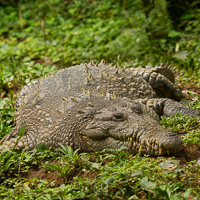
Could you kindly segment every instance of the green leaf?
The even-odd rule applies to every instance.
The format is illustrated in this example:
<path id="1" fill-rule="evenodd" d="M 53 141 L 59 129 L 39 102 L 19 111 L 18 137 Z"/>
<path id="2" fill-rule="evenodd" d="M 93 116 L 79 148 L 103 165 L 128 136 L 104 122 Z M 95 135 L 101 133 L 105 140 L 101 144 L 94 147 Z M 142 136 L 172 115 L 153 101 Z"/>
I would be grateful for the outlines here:
<path id="1" fill-rule="evenodd" d="M 17 145 L 19 140 L 24 136 L 25 128 L 26 130 L 26 126 L 27 125 L 23 126 L 21 130 L 19 132 L 19 137 L 18 137 L 12 150 L 14 150 L 16 146 Z"/>
<path id="2" fill-rule="evenodd" d="M 148 177 L 144 177 L 141 181 L 141 185 L 143 188 L 148 190 L 149 189 L 155 189 L 157 186 L 158 185 L 150 181 L 148 181 Z"/>
<path id="3" fill-rule="evenodd" d="M 38 149 L 42 150 L 46 150 L 48 148 L 42 143 L 38 143 L 37 145 Z"/>
<path id="4" fill-rule="evenodd" d="M 192 190 L 190 187 L 189 189 L 187 189 L 185 193 L 183 195 L 183 199 L 186 200 L 187 200 Z"/>
<path id="5" fill-rule="evenodd" d="M 178 167 L 179 167 L 180 163 L 180 160 L 167 160 L 163 162 L 158 165 L 162 167 L 162 169 L 174 169 Z"/>
<path id="6" fill-rule="evenodd" d="M 92 168 L 99 169 L 100 168 L 100 164 L 98 163 L 93 163 L 92 166 Z"/>
<path id="7" fill-rule="evenodd" d="M 159 4 L 162 8 L 164 10 L 168 9 L 167 8 L 167 4 L 166 0 L 156 0 L 155 2 Z"/>
<path id="8" fill-rule="evenodd" d="M 141 175 L 143 173 L 140 171 L 136 171 L 135 173 L 131 174 L 131 177 L 136 177 Z"/>
<path id="9" fill-rule="evenodd" d="M 171 37 L 172 38 L 181 36 L 181 32 L 175 31 L 176 30 L 171 30 L 170 32 L 169 30 L 168 37 Z"/>
<path id="10" fill-rule="evenodd" d="M 4 107 L 10 100 L 9 98 L 3 98 L 5 99 L 0 98 L 0 109 L 3 109 Z"/>
<path id="11" fill-rule="evenodd" d="M 180 51 L 176 53 L 175 53 L 173 57 L 178 58 L 181 60 L 184 60 L 182 61 L 186 60 L 189 54 L 189 52 L 185 50 L 186 51 Z"/>
<path id="12" fill-rule="evenodd" d="M 127 199 L 130 200 L 139 200 L 141 198 L 139 198 L 135 195 L 131 196 Z"/>
<path id="13" fill-rule="evenodd" d="M 110 184 L 114 182 L 114 178 L 112 177 L 108 177 L 105 181 L 106 186 L 107 185 Z"/>
<path id="14" fill-rule="evenodd" d="M 152 190 L 152 192 L 156 193 L 157 195 L 158 196 L 163 198 L 163 199 L 167 198 L 165 199 L 169 199 L 168 192 L 166 190 L 166 186 L 164 185 L 165 186 L 161 186 Z"/>

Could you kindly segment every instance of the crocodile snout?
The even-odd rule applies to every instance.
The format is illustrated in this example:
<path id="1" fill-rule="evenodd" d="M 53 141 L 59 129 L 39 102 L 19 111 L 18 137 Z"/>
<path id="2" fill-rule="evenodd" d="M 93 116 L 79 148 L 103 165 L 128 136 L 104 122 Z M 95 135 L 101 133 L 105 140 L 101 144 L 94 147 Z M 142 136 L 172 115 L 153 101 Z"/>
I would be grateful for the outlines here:
<path id="1" fill-rule="evenodd" d="M 170 132 L 167 133 L 161 137 L 160 137 L 158 142 L 159 144 L 159 146 L 165 147 L 163 148 L 171 151 L 175 151 L 181 149 L 182 145 L 182 140 L 178 137 L 176 133 Z"/>

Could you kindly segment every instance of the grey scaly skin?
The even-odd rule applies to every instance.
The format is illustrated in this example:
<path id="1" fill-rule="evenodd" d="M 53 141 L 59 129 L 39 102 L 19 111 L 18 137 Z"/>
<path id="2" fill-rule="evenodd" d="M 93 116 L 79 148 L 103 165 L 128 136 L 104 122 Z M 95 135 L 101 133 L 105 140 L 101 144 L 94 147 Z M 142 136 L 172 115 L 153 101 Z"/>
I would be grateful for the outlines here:
<path id="1" fill-rule="evenodd" d="M 162 63 L 161 65 L 157 65 L 154 67 L 148 65 L 144 67 L 136 68 L 133 69 L 135 70 L 144 71 L 142 72 L 146 71 L 146 73 L 154 73 L 152 72 L 158 73 L 162 75 L 172 82 L 173 83 L 175 83 L 175 73 L 173 67 L 168 65 L 169 64 L 166 64 Z"/>
<path id="2" fill-rule="evenodd" d="M 174 84 L 175 79 L 173 71 L 166 65 L 161 64 L 163 65 L 159 66 L 155 66 L 154 68 L 150 66 L 147 66 L 143 68 L 131 68 L 131 73 L 138 77 L 142 77 L 144 80 L 148 82 L 148 83 L 153 89 L 156 93 L 157 97 L 160 97 L 171 98 L 178 101 L 182 99 L 184 96 L 180 89 Z"/>
<path id="3" fill-rule="evenodd" d="M 26 125 L 24 136 L 19 141 L 16 147 L 20 149 L 25 148 L 29 150 L 36 148 L 38 143 L 42 143 L 48 147 L 57 148 L 60 144 L 72 146 L 75 149 L 88 152 L 102 150 L 108 148 L 118 149 L 126 146 L 128 152 L 146 154 L 158 156 L 176 151 L 180 149 L 182 145 L 181 139 L 174 133 L 169 132 L 159 125 L 159 117 L 163 115 L 169 116 L 177 112 L 199 117 L 198 112 L 184 107 L 176 101 L 166 98 L 158 98 L 155 92 L 147 81 L 140 77 L 136 77 L 131 69 L 123 69 L 110 66 L 106 66 L 104 61 L 99 64 L 92 62 L 88 64 L 83 64 L 71 67 L 60 71 L 56 74 L 29 84 L 22 89 L 16 101 L 16 127 L 6 136 L 1 140 L 1 149 L 13 147 L 18 137 L 20 129 Z M 166 89 L 171 90 L 171 84 L 165 84 L 170 86 Z M 166 77 L 166 82 L 171 82 Z M 177 95 L 181 92 L 177 89 Z"/>

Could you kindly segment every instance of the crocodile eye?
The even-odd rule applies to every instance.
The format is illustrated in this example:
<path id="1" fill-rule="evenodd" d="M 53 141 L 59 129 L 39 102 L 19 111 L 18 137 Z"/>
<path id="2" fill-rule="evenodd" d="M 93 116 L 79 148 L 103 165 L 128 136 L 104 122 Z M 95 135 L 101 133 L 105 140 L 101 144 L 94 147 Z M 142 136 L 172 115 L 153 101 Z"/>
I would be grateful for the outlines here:
<path id="1" fill-rule="evenodd" d="M 134 112 L 138 114 L 142 114 L 143 113 L 142 108 L 140 104 L 134 104 L 131 108 L 133 112 Z"/>
<path id="2" fill-rule="evenodd" d="M 115 113 L 114 115 L 113 113 L 112 119 L 115 121 L 124 121 L 125 119 L 125 117 L 123 113 Z"/>

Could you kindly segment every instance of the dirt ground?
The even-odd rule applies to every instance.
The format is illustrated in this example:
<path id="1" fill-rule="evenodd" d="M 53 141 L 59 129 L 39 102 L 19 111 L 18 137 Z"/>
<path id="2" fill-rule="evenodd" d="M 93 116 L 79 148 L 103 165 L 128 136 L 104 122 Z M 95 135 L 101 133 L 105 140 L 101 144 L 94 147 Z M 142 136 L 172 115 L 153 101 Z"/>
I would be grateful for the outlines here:
<path id="1" fill-rule="evenodd" d="M 195 94 L 199 96 L 200 96 L 200 87 L 197 86 L 197 84 L 198 80 L 194 81 L 196 80 L 192 81 L 188 81 L 187 83 L 182 83 L 179 85 L 182 89 L 182 90 L 186 97 L 193 99 L 195 97 L 190 95 L 187 93 Z"/>

